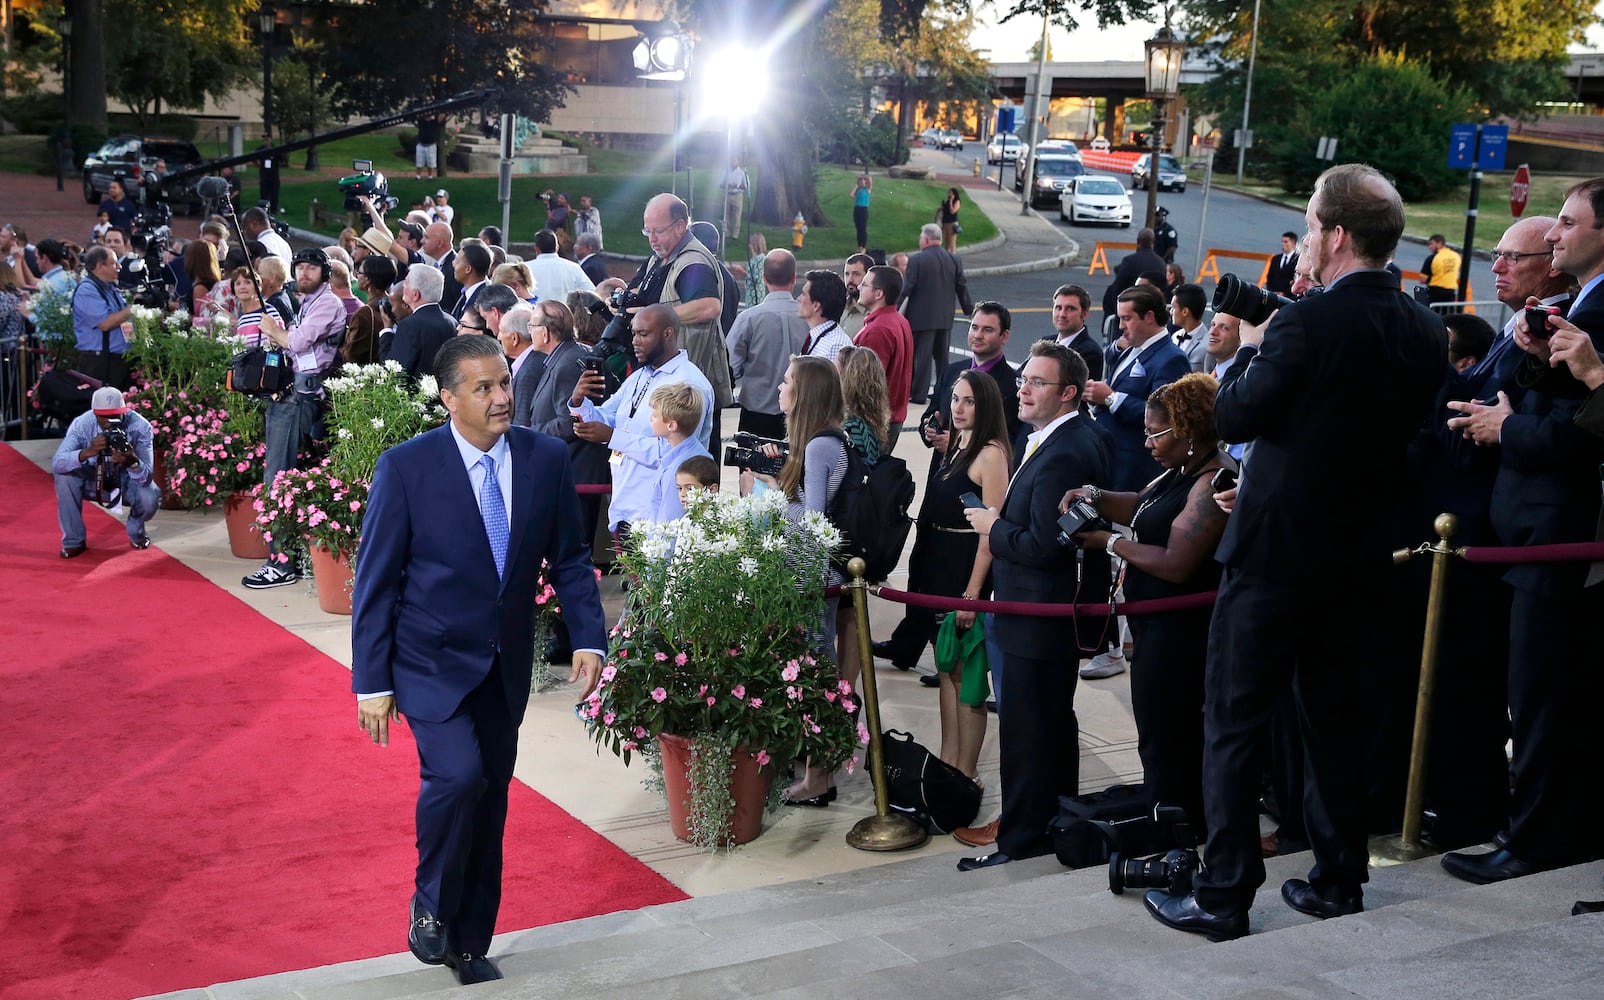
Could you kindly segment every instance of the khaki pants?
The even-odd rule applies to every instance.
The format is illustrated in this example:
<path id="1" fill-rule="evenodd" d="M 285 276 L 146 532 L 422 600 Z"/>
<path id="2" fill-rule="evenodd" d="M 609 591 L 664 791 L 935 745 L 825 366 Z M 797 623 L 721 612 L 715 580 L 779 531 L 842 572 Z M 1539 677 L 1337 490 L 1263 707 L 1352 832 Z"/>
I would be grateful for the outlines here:
<path id="1" fill-rule="evenodd" d="M 744 207 L 745 190 L 731 190 L 726 192 L 726 207 L 727 229 L 722 235 L 727 243 L 738 240 L 740 234 Z"/>

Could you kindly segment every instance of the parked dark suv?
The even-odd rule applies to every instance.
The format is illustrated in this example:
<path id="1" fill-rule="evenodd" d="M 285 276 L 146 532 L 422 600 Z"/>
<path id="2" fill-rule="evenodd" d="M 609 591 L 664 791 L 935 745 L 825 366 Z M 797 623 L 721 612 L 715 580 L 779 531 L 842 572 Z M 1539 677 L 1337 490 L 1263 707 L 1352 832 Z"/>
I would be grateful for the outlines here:
<path id="1" fill-rule="evenodd" d="M 114 137 L 85 159 L 82 172 L 83 194 L 87 203 L 97 205 L 106 194 L 111 180 L 122 179 L 129 197 L 137 200 L 146 171 L 153 170 L 158 159 L 164 160 L 167 174 L 199 165 L 204 162 L 197 148 L 191 143 L 173 138 L 125 134 Z M 169 200 L 176 206 L 187 205 L 192 212 L 200 209 L 203 200 L 196 196 L 192 180 L 169 192 Z"/>

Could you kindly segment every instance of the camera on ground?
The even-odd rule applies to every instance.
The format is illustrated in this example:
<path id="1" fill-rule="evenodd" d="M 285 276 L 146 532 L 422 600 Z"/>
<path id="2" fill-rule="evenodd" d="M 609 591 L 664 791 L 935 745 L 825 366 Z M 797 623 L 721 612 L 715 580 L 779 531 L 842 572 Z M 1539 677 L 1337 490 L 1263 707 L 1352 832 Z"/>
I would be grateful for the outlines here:
<path id="1" fill-rule="evenodd" d="M 785 463 L 788 452 L 788 444 L 783 441 L 764 438 L 748 432 L 737 432 L 734 436 L 732 445 L 726 447 L 723 462 L 724 466 L 742 469 L 751 469 L 754 473 L 771 476 L 778 476 Z M 770 458 L 763 450 L 764 446 L 774 446 L 780 450 L 780 456 Z"/>
<path id="2" fill-rule="evenodd" d="M 1173 896 L 1184 896 L 1192 892 L 1195 875 L 1202 869 L 1201 859 L 1195 850 L 1188 848 L 1177 848 L 1169 851 L 1159 858 L 1131 858 L 1116 852 L 1110 856 L 1108 867 L 1109 888 L 1112 894 L 1121 895 L 1127 889 L 1161 889 Z"/>
<path id="3" fill-rule="evenodd" d="M 1293 300 L 1264 288 L 1247 283 L 1234 274 L 1227 273 L 1221 277 L 1213 293 L 1211 304 L 1214 311 L 1237 317 L 1247 324 L 1256 326 L 1265 322 L 1276 310 L 1292 304 Z"/>

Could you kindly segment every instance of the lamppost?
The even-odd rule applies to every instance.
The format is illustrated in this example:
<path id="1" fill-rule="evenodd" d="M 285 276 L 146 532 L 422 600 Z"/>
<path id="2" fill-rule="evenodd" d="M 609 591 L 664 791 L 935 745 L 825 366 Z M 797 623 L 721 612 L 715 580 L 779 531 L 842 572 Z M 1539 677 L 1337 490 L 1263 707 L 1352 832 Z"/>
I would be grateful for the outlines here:
<path id="1" fill-rule="evenodd" d="M 1153 102 L 1154 114 L 1150 129 L 1146 219 L 1145 226 L 1150 229 L 1154 226 L 1156 215 L 1158 179 L 1167 101 L 1178 94 L 1180 69 L 1186 43 L 1175 35 L 1167 24 L 1144 43 L 1146 51 L 1147 95 Z"/>
<path id="2" fill-rule="evenodd" d="M 263 83 L 262 99 L 263 115 L 263 138 L 265 143 L 270 143 L 273 131 L 272 102 L 272 39 L 276 23 L 277 11 L 271 4 L 264 4 L 256 13 L 258 33 L 262 46 L 262 61 Z"/>

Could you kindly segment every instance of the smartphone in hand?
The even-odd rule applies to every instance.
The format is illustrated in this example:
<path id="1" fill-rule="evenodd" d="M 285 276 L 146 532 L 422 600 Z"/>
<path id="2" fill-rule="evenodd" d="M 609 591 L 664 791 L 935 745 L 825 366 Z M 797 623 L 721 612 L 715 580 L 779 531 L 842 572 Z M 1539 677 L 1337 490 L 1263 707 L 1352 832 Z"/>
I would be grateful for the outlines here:
<path id="1" fill-rule="evenodd" d="M 960 500 L 966 508 L 981 509 L 986 508 L 983 502 L 974 492 L 966 492 L 960 496 Z"/>

